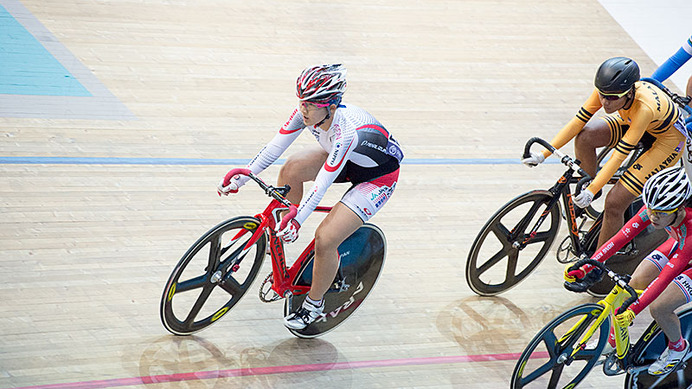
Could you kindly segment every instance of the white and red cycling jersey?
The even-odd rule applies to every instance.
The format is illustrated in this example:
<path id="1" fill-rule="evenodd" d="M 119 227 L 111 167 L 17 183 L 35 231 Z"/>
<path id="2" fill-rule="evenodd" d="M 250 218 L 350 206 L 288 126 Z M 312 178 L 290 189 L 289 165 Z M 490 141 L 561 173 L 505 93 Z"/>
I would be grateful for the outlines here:
<path id="1" fill-rule="evenodd" d="M 630 306 L 634 313 L 638 314 L 652 302 L 672 283 L 678 286 L 686 297 L 688 302 L 692 302 L 692 266 L 690 262 L 692 258 L 692 208 L 686 208 L 686 216 L 678 226 L 664 227 L 671 237 L 649 254 L 645 259 L 657 266 L 660 272 L 659 276 L 653 280 L 639 297 L 637 301 Z M 651 222 L 646 212 L 646 208 L 642 207 L 622 228 L 621 230 L 604 244 L 593 254 L 592 258 L 603 263 L 637 235 L 649 226 Z M 585 265 L 585 270 L 590 270 L 593 266 Z"/>
<path id="2" fill-rule="evenodd" d="M 377 119 L 366 111 L 354 105 L 341 104 L 337 108 L 331 125 L 327 132 L 316 126 L 304 126 L 302 113 L 296 108 L 275 136 L 251 161 L 247 166 L 255 175 L 272 165 L 301 133 L 306 127 L 329 155 L 320 170 L 310 191 L 306 192 L 299 206 L 295 220 L 301 225 L 315 209 L 331 184 L 335 182 L 350 182 L 355 184 L 344 196 L 341 201 L 366 221 L 379 210 L 390 197 L 398 177 L 399 164 L 403 157 L 403 153 L 398 143 Z"/>

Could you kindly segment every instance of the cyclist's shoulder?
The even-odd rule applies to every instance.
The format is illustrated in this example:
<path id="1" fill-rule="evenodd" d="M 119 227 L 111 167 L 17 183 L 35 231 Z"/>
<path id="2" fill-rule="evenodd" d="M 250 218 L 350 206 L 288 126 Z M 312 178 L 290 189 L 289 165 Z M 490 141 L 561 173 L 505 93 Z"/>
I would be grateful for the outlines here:
<path id="1" fill-rule="evenodd" d="M 671 102 L 668 96 L 656 86 L 646 81 L 639 81 L 635 83 L 635 89 L 636 91 L 634 101 L 629 111 L 645 109 L 649 110 L 654 116 L 665 115 Z"/>
<path id="2" fill-rule="evenodd" d="M 364 109 L 352 104 L 340 104 L 335 115 L 335 122 L 340 125 L 344 129 L 357 130 L 365 126 L 371 125 L 382 126 L 380 122 L 370 113 Z"/>

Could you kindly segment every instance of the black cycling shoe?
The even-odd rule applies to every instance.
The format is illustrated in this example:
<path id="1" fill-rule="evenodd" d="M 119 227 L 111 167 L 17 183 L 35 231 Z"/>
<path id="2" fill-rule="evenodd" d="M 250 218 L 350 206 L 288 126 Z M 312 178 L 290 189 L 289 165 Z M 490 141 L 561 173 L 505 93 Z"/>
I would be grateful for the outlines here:
<path id="1" fill-rule="evenodd" d="M 571 282 L 565 281 L 563 286 L 568 290 L 574 292 L 580 293 L 584 292 L 593 285 L 598 282 L 603 278 L 603 270 L 595 266 L 583 279 L 576 280 L 575 282 Z"/>

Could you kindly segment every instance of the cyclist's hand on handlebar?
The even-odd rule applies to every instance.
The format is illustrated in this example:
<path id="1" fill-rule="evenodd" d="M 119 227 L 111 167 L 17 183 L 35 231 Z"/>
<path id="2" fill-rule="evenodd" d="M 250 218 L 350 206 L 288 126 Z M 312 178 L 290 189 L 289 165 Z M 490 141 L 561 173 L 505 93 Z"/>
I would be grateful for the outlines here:
<path id="1" fill-rule="evenodd" d="M 295 219 L 291 219 L 287 224 L 286 227 L 277 233 L 277 236 L 281 238 L 284 242 L 289 243 L 293 242 L 298 239 L 299 233 L 300 225 Z"/>
<path id="2" fill-rule="evenodd" d="M 534 167 L 541 163 L 545 160 L 545 157 L 542 152 L 537 153 L 531 152 L 530 157 L 522 159 L 521 162 L 526 165 L 530 167 Z"/>
<path id="3" fill-rule="evenodd" d="M 573 201 L 574 205 L 580 208 L 585 208 L 589 206 L 593 200 L 594 199 L 594 195 L 591 191 L 587 189 L 583 189 L 577 196 L 573 197 Z"/>
<path id="4" fill-rule="evenodd" d="M 618 326 L 625 327 L 630 326 L 632 323 L 636 315 L 635 314 L 631 309 L 628 309 L 624 311 L 624 312 L 616 314 L 615 318 L 615 322 L 616 322 Z"/>
<path id="5" fill-rule="evenodd" d="M 237 174 L 231 177 L 227 177 L 228 173 L 227 176 L 223 177 L 219 183 L 217 187 L 217 192 L 219 196 L 224 195 L 234 194 L 238 192 L 239 188 L 243 186 L 249 179 L 249 177 L 243 175 Z"/>
<path id="6" fill-rule="evenodd" d="M 238 192 L 239 188 L 237 181 L 238 178 L 240 178 L 240 175 L 235 175 L 231 180 L 228 185 L 224 185 L 224 178 L 222 178 L 217 187 L 217 192 L 219 196 L 223 195 L 234 194 Z"/>
<path id="7" fill-rule="evenodd" d="M 571 269 L 573 265 L 567 265 L 564 271 L 564 272 L 563 276 L 565 281 L 572 283 L 582 279 L 585 277 L 586 273 L 582 268 L 579 268 L 575 270 L 571 270 Z"/>

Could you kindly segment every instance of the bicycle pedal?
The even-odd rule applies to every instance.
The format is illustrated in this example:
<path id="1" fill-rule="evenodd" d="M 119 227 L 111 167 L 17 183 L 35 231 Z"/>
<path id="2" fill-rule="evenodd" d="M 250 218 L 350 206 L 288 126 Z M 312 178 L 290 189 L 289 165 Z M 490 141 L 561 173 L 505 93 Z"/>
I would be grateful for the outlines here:
<path id="1" fill-rule="evenodd" d="M 625 373 L 625 371 L 621 365 L 621 360 L 617 358 L 616 352 L 612 352 L 614 353 L 607 354 L 603 362 L 603 370 L 604 374 L 608 376 L 612 376 L 619 375 Z"/>

